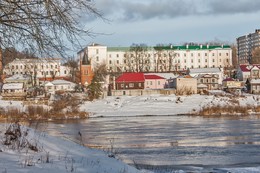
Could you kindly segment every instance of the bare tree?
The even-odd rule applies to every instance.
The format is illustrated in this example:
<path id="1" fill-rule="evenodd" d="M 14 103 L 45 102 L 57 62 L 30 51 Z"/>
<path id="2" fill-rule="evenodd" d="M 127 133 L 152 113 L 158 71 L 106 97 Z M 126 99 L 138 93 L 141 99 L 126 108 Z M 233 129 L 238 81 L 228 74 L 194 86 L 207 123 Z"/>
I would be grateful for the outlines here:
<path id="1" fill-rule="evenodd" d="M 251 63 L 254 64 L 260 64 L 260 47 L 256 47 L 258 48 L 254 48 L 252 51 L 252 58 Z"/>
<path id="2" fill-rule="evenodd" d="M 94 6 L 93 2 L 86 0 L 37 0 L 31 1 L 19 0 L 21 1 L 13 0 L 0 0 L 0 50 L 9 47 L 20 47 L 29 48 L 38 52 L 44 55 L 48 55 L 51 53 L 59 54 L 64 57 L 69 44 L 74 45 L 79 45 L 79 38 L 86 36 L 93 36 L 94 33 L 89 30 L 84 30 L 80 23 L 81 14 L 93 15 L 102 18 L 102 16 Z"/>
<path id="3" fill-rule="evenodd" d="M 132 44 L 130 47 L 129 53 L 128 51 L 126 54 L 126 56 L 124 60 L 128 66 L 129 68 L 128 70 L 132 72 L 142 72 L 147 71 L 147 69 L 146 67 L 149 62 L 148 55 L 147 50 L 148 52 L 148 48 L 147 45 L 143 44 Z"/>

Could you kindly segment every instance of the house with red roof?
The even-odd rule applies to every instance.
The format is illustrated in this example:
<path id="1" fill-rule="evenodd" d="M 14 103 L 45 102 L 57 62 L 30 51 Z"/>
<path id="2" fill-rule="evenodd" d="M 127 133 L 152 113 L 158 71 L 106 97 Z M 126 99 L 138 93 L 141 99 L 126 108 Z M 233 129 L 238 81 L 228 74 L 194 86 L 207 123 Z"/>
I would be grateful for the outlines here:
<path id="1" fill-rule="evenodd" d="M 233 91 L 239 89 L 239 90 L 242 89 L 242 82 L 240 81 L 235 80 L 232 78 L 228 78 L 224 79 L 222 83 L 224 84 L 222 86 L 224 90 L 229 91 Z"/>
<path id="2" fill-rule="evenodd" d="M 115 81 L 115 88 L 113 89 L 120 90 L 129 90 L 140 89 L 144 89 L 145 78 L 144 73 L 123 73 L 122 75 L 118 77 Z"/>
<path id="3" fill-rule="evenodd" d="M 145 89 L 163 89 L 165 88 L 166 80 L 166 79 L 160 76 L 153 74 L 146 74 L 144 75 L 145 79 Z"/>
<path id="4" fill-rule="evenodd" d="M 241 81 L 246 81 L 246 80 L 251 78 L 252 79 L 259 79 L 260 77 L 260 64 L 243 64 L 239 65 L 237 72 L 237 78 Z"/>

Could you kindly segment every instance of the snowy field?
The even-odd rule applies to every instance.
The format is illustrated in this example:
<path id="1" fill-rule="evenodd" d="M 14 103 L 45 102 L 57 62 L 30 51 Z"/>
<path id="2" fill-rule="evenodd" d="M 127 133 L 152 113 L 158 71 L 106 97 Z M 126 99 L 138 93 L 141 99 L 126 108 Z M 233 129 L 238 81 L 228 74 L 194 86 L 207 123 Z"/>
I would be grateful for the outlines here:
<path id="1" fill-rule="evenodd" d="M 91 117 L 108 116 L 134 116 L 157 115 L 177 115 L 188 114 L 198 112 L 201 108 L 205 106 L 220 105 L 233 105 L 235 99 L 242 106 L 251 105 L 255 106 L 260 104 L 260 96 L 254 95 L 246 95 L 242 97 L 236 97 L 220 96 L 208 95 L 210 96 L 202 95 L 181 96 L 169 95 L 171 96 L 158 95 L 153 95 L 151 96 L 129 96 L 107 97 L 102 100 L 98 100 L 91 102 L 87 102 L 81 106 L 81 110 L 89 112 Z"/>

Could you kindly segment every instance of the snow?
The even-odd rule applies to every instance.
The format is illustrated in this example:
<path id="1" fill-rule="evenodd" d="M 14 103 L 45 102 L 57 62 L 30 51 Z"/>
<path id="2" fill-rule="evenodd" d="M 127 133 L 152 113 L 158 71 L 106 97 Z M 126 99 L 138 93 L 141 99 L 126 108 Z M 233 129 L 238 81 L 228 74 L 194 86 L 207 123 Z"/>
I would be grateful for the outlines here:
<path id="1" fill-rule="evenodd" d="M 65 139 L 61 139 L 54 137 L 48 135 L 42 132 L 38 132 L 30 128 L 22 127 L 23 131 L 28 131 L 28 136 L 23 135 L 19 140 L 21 142 L 27 140 L 32 144 L 36 146 L 40 150 L 37 152 L 33 151 L 25 147 L 21 147 L 17 149 L 13 149 L 9 146 L 3 145 L 4 138 L 4 134 L 7 128 L 7 124 L 0 124 L 0 135 L 1 139 L 0 148 L 0 172 L 10 173 L 19 172 L 36 173 L 47 173 L 66 172 L 89 173 L 136 173 L 140 172 L 140 171 L 123 163 L 119 160 L 115 158 L 110 158 L 107 153 L 93 149 L 90 149 Z"/>
<path id="2" fill-rule="evenodd" d="M 4 145 L 3 146 L 4 134 L 8 125 L 9 124 L 0 124 L 0 138 L 2 139 L 0 142 L 0 172 L 34 172 L 43 173 L 64 172 L 111 173 L 132 173 L 145 172 L 144 170 L 140 171 L 130 166 L 125 164 L 116 158 L 110 157 L 108 153 L 94 149 L 87 148 L 66 139 L 62 139 L 50 136 L 43 132 L 39 132 L 23 126 L 23 129 L 29 129 L 28 141 L 38 146 L 39 150 L 38 152 L 32 151 L 28 148 L 24 148 L 19 150 L 14 150 Z M 137 96 L 112 96 L 99 100 L 85 102 L 81 105 L 80 109 L 84 111 L 90 112 L 90 117 L 119 116 L 145 116 L 154 115 L 158 116 L 163 115 L 180 115 L 193 113 L 199 111 L 203 106 L 222 105 L 233 105 L 235 99 L 241 106 L 252 105 L 260 105 L 260 96 L 256 95 L 243 95 L 242 97 L 218 96 L 223 93 L 216 92 L 212 92 L 212 95 L 201 95 L 181 96 L 171 95 L 167 96 L 163 95 Z M 260 167 L 246 167 L 242 168 L 220 168 L 216 169 L 216 172 L 241 172 L 249 173 L 260 172 Z M 8 101 L 0 100 L 0 106 L 4 108 L 6 107 L 13 106 L 23 108 L 22 102 L 16 101 Z M 45 161 L 49 156 L 49 162 Z M 185 172 L 180 170 L 179 172 Z"/>
<path id="3" fill-rule="evenodd" d="M 156 116 L 165 115 L 176 115 L 191 114 L 197 112 L 204 107 L 216 105 L 235 105 L 234 100 L 237 100 L 241 106 L 253 105 L 255 106 L 260 104 L 260 96 L 254 95 L 246 95 L 241 97 L 221 96 L 217 96 L 223 93 L 215 92 L 211 95 L 199 95 L 181 96 L 171 95 L 167 96 L 163 95 L 139 96 L 113 96 L 107 97 L 101 100 L 97 100 L 92 102 L 86 102 L 79 108 L 83 111 L 90 112 L 90 117 L 116 116 L 141 116 L 158 115 Z"/>

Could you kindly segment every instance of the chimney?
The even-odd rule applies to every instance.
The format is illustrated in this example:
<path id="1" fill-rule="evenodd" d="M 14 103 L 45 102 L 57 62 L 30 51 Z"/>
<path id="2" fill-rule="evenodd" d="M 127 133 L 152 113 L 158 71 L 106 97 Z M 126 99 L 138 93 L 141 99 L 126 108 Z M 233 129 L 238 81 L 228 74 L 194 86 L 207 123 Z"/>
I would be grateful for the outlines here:
<path id="1" fill-rule="evenodd" d="M 201 50 L 203 46 L 203 45 L 201 43 L 200 48 Z"/>
<path id="2" fill-rule="evenodd" d="M 187 49 L 189 49 L 189 45 L 187 43 L 186 48 Z"/>
<path id="3" fill-rule="evenodd" d="M 207 49 L 209 49 L 209 45 L 207 43 Z"/>

